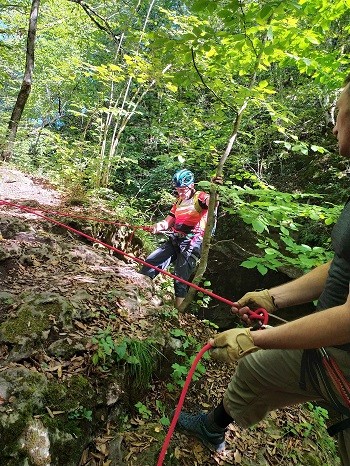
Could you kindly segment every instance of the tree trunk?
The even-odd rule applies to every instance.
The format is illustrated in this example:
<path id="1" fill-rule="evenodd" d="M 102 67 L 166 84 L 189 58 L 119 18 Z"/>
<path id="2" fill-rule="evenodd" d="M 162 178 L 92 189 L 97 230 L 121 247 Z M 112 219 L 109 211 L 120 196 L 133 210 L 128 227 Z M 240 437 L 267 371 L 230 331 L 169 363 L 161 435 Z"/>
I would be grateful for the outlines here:
<path id="1" fill-rule="evenodd" d="M 1 156 L 2 160 L 8 160 L 12 157 L 15 140 L 20 120 L 31 90 L 34 65 L 34 47 L 37 28 L 37 23 L 40 0 L 32 0 L 27 39 L 26 57 L 25 72 L 21 87 L 9 121 L 6 140 Z"/>
<path id="2" fill-rule="evenodd" d="M 207 267 L 208 258 L 211 242 L 211 234 L 214 223 L 215 208 L 217 204 L 218 196 L 218 191 L 217 186 L 213 183 L 210 190 L 210 200 L 208 208 L 208 221 L 205 230 L 203 240 L 201 258 L 197 270 L 193 279 L 194 284 L 199 285 L 203 277 Z M 236 141 L 242 118 L 242 117 L 250 99 L 248 96 L 244 101 L 237 113 L 233 126 L 233 130 L 224 153 L 220 159 L 217 167 L 215 177 L 222 177 L 224 165 L 231 152 L 233 146 Z M 268 33 L 267 30 L 263 39 L 260 50 L 256 58 L 253 68 L 253 72 L 248 85 L 248 90 L 252 89 L 256 81 L 257 73 L 265 46 L 267 39 Z M 195 296 L 196 291 L 193 287 L 189 289 L 184 300 L 179 307 L 179 312 L 184 313 Z M 272 16 L 268 20 L 267 24 L 270 24 Z"/>

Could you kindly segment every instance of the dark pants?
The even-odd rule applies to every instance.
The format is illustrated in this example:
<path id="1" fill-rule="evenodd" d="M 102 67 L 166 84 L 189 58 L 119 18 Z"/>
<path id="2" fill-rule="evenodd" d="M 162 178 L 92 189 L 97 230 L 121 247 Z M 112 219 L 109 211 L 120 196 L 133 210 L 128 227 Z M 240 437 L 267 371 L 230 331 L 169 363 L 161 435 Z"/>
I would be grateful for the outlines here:
<path id="1" fill-rule="evenodd" d="M 202 238 L 194 237 L 193 238 L 173 236 L 148 256 L 145 261 L 150 264 L 156 266 L 162 270 L 166 270 L 170 264 L 174 263 L 174 275 L 175 275 L 187 281 L 194 271 L 201 252 Z M 188 286 L 185 284 L 175 280 L 174 282 L 175 296 L 178 297 L 186 297 Z M 140 272 L 141 273 L 153 279 L 157 276 L 159 272 L 147 266 L 143 266 Z"/>

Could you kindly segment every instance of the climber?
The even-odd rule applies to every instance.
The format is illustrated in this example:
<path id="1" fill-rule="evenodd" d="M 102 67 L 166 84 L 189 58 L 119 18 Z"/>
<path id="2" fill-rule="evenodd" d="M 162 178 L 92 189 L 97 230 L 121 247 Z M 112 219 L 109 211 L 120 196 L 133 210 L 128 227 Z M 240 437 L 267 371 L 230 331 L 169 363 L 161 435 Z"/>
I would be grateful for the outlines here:
<path id="1" fill-rule="evenodd" d="M 188 281 L 193 273 L 201 254 L 201 250 L 204 232 L 206 226 L 209 201 L 209 194 L 202 191 L 196 191 L 194 184 L 194 175 L 189 169 L 179 169 L 173 176 L 173 181 L 177 194 L 177 200 L 173 205 L 168 215 L 165 219 L 154 224 L 152 228 L 153 233 L 159 233 L 171 230 L 168 240 L 159 247 L 147 257 L 145 261 L 162 269 L 167 269 L 170 264 L 174 263 L 174 275 Z M 188 287 L 185 283 L 174 280 L 175 300 L 175 306 L 179 308 L 186 295 Z M 145 275 L 153 279 L 158 275 L 158 271 L 147 266 L 143 266 L 140 272 Z M 216 182 L 221 183 L 221 179 Z"/>

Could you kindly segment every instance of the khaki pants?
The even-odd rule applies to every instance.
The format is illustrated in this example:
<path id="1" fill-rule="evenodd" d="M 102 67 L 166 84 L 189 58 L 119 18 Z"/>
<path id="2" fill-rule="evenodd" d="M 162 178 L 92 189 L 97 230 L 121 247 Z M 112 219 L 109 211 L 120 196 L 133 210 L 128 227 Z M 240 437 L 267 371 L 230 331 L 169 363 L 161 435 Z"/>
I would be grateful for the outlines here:
<path id="1" fill-rule="evenodd" d="M 224 406 L 226 410 L 238 425 L 244 428 L 249 427 L 259 422 L 272 410 L 310 401 L 317 401 L 329 407 L 329 403 L 325 397 L 321 397 L 312 387 L 307 379 L 306 391 L 299 387 L 302 350 L 260 350 L 241 359 L 238 363 L 237 368 L 226 391 L 224 398 Z M 343 466 L 350 466 L 350 428 L 338 433 L 338 447 Z M 333 348 L 328 351 L 334 356 L 346 376 L 350 381 L 350 353 Z"/>

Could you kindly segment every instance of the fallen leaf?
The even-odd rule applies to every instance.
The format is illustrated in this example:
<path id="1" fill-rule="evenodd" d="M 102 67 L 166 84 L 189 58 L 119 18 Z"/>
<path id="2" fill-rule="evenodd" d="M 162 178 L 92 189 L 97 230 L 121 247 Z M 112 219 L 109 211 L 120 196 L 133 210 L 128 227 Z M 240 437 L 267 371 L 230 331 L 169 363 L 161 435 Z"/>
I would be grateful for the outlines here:
<path id="1" fill-rule="evenodd" d="M 48 413 L 51 418 L 54 418 L 54 414 L 53 413 L 50 409 L 50 408 L 46 406 L 47 407 L 45 407 Z"/>
<path id="2" fill-rule="evenodd" d="M 241 464 L 242 458 L 241 453 L 237 450 L 234 453 L 234 458 L 235 462 L 239 464 L 240 462 Z"/>

